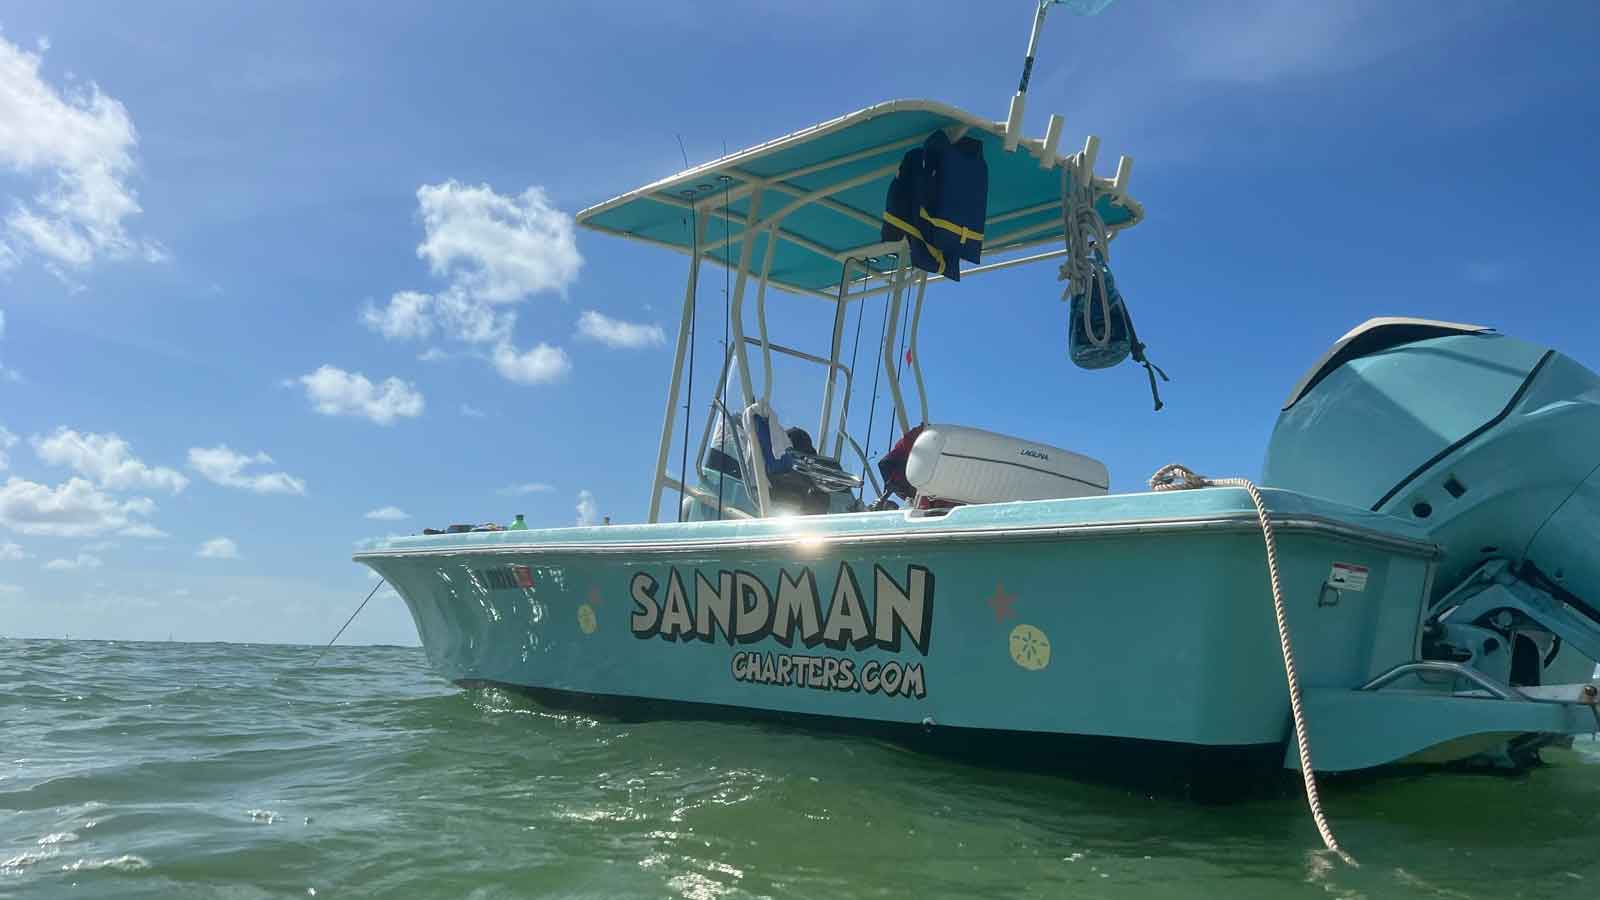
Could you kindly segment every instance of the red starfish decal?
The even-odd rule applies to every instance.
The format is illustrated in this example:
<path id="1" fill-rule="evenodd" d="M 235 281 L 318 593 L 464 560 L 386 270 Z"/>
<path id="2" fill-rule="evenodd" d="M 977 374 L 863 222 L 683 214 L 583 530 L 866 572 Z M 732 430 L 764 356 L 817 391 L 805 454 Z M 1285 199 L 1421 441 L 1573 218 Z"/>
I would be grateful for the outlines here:
<path id="1" fill-rule="evenodd" d="M 597 587 L 592 585 L 588 588 L 587 597 L 587 602 L 592 605 L 596 606 L 601 605 L 602 599 L 599 591 Z"/>
<path id="2" fill-rule="evenodd" d="M 1004 592 L 1003 581 L 997 581 L 996 592 L 986 600 L 994 611 L 996 622 L 1003 622 L 1006 617 L 1015 616 L 1011 606 L 1017 599 L 1016 595 L 1009 595 Z"/>

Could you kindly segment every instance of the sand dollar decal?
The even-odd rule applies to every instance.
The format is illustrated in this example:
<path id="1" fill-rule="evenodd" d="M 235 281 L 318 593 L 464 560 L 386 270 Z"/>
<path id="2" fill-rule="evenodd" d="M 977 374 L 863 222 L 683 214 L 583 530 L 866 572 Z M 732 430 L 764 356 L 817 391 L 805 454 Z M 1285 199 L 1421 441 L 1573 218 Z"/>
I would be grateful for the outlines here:
<path id="1" fill-rule="evenodd" d="M 594 609 L 590 604 L 586 603 L 579 606 L 577 613 L 578 621 L 580 628 L 584 634 L 590 634 L 594 633 L 597 627 L 597 621 Z"/>
<path id="2" fill-rule="evenodd" d="M 1009 649 L 1012 658 L 1017 665 L 1029 670 L 1041 670 L 1048 665 L 1050 657 L 1050 643 L 1045 633 L 1031 624 L 1019 624 L 1012 629 L 1009 638 Z"/>

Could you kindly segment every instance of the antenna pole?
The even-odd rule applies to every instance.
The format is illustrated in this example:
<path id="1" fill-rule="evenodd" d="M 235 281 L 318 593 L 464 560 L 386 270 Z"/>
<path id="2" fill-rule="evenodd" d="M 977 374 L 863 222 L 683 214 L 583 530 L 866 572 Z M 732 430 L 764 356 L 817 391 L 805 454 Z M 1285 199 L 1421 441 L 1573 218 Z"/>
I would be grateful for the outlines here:
<path id="1" fill-rule="evenodd" d="M 1026 94 L 1028 88 L 1040 33 L 1049 8 L 1054 0 L 1038 0 L 1018 88 L 1011 102 L 1006 124 L 1005 149 L 1010 151 L 1015 149 L 1020 139 L 1023 115 L 1025 110 Z"/>

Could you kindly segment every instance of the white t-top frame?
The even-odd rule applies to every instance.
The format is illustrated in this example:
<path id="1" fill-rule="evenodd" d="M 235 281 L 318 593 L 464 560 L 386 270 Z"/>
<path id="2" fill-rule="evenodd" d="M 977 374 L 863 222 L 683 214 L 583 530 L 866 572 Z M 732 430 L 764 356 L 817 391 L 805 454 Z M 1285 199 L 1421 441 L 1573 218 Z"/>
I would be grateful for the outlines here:
<path id="1" fill-rule="evenodd" d="M 685 405 L 682 390 L 702 260 L 728 266 L 714 252 L 739 244 L 729 308 L 731 356 L 744 398 L 771 402 L 774 346 L 768 334 L 766 307 L 769 286 L 826 300 L 837 305 L 827 358 L 801 354 L 827 366 L 815 446 L 837 458 L 851 438 L 844 431 L 852 390 L 836 397 L 845 314 L 848 305 L 887 292 L 889 309 L 879 357 L 900 431 L 929 420 L 929 405 L 917 341 L 927 285 L 942 278 L 909 268 L 905 241 L 876 241 L 838 251 L 784 227 L 787 217 L 812 204 L 877 229 L 880 215 L 839 202 L 834 195 L 894 175 L 899 159 L 809 190 L 793 181 L 923 143 L 926 133 L 841 155 L 770 177 L 760 177 L 744 169 L 753 160 L 814 140 L 878 115 L 909 110 L 932 111 L 950 120 L 943 128 L 954 141 L 975 128 L 1005 138 L 1007 123 L 983 120 L 947 106 L 923 101 L 895 101 L 855 113 L 695 168 L 580 212 L 580 224 L 689 254 L 690 260 L 652 480 L 649 522 L 659 522 L 663 488 L 687 497 L 700 492 L 668 473 L 678 409 Z M 988 217 L 984 253 L 1004 258 L 962 270 L 962 279 L 1007 267 L 1040 262 L 1065 255 L 1065 247 L 1025 255 L 1021 252 L 1062 240 L 1061 200 L 1057 198 Z M 689 247 L 611 228 L 592 219 L 642 197 L 691 213 L 693 237 Z M 835 291 L 791 284 L 772 277 L 773 255 L 781 241 L 836 259 L 844 268 Z M 1057 155 L 1062 119 L 1052 116 L 1044 139 L 1016 141 L 1016 146 L 1047 170 L 1073 164 L 1091 173 L 1099 139 L 1090 136 L 1079 154 Z M 1108 227 L 1108 237 L 1142 219 L 1143 209 L 1126 192 L 1132 160 L 1122 156 L 1114 179 L 1093 178 L 1095 190 L 1112 196 L 1132 217 Z M 906 341 L 910 369 L 917 391 L 915 421 L 907 406 L 897 370 L 896 344 L 903 305 L 914 291 Z M 756 337 L 746 334 L 745 300 L 751 275 L 755 276 Z M 708 241 L 708 223 L 715 217 L 742 228 Z M 1006 222 L 1050 211 L 1058 215 L 1005 232 Z M 760 347 L 762 377 L 758 391 L 747 349 Z M 711 406 L 712 416 L 739 412 L 719 409 L 727 379 L 724 373 Z M 771 512 L 765 492 L 752 491 L 761 516 Z M 682 185 L 729 184 L 738 185 L 709 190 L 678 190 Z M 752 260 L 757 236 L 765 235 L 763 259 Z M 748 199 L 744 213 L 730 209 L 731 203 Z"/>

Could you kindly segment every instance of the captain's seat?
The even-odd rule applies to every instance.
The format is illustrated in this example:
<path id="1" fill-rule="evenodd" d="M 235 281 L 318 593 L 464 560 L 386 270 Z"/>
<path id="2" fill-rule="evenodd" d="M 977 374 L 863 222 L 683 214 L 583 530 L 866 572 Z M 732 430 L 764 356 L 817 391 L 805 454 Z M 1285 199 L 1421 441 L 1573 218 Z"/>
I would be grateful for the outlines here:
<path id="1" fill-rule="evenodd" d="M 905 459 L 904 479 L 920 498 L 952 505 L 1100 496 L 1109 494 L 1109 473 L 1103 462 L 1064 449 L 966 426 L 929 424 L 921 427 Z"/>
<path id="2" fill-rule="evenodd" d="M 851 493 L 860 486 L 860 479 L 842 471 L 837 461 L 814 453 L 810 437 L 801 429 L 784 429 L 772 407 L 764 401 L 755 401 L 742 412 L 741 421 L 745 442 L 746 465 L 758 488 L 766 492 L 775 510 L 808 514 L 849 511 L 860 508 Z"/>

